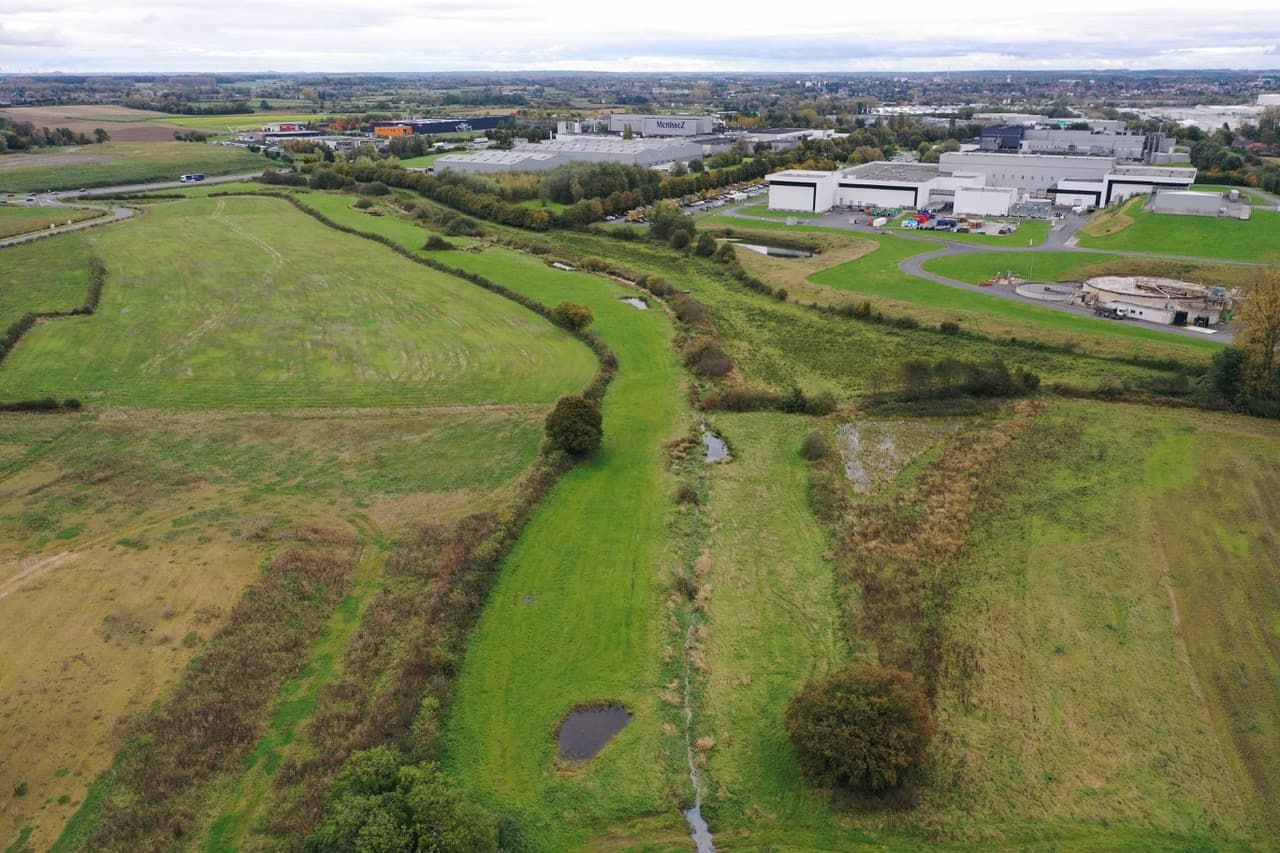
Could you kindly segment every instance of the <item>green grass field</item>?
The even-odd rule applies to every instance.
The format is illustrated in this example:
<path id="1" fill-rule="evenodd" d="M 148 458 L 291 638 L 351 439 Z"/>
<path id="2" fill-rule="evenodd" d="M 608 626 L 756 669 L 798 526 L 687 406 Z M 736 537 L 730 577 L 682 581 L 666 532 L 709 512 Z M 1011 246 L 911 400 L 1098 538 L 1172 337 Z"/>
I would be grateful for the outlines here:
<path id="1" fill-rule="evenodd" d="M 60 225 L 104 215 L 105 211 L 100 211 L 75 208 L 28 207 L 4 205 L 0 207 L 0 239 L 47 229 L 52 225 Z"/>
<path id="2" fill-rule="evenodd" d="M 799 455 L 800 444 L 810 429 L 823 429 L 821 421 L 775 414 L 716 415 L 714 427 L 733 445 L 733 463 L 709 467 L 710 495 L 705 507 L 710 526 L 705 551 L 707 567 L 699 582 L 708 587 L 706 652 L 707 684 L 697 731 L 716 738 L 706 768 L 709 793 L 704 811 L 722 844 L 732 847 L 782 840 L 811 849 L 836 849 L 848 838 L 849 826 L 828 801 L 804 785 L 781 723 L 787 701 L 809 677 L 822 674 L 847 659 L 831 564 L 823 556 L 829 546 L 808 505 L 809 466 Z"/>
<path id="3" fill-rule="evenodd" d="M 1227 185 L 1203 184 L 1194 184 L 1189 188 L 1193 191 L 1206 192 L 1225 193 L 1234 189 L 1247 199 L 1253 202 L 1266 205 L 1275 203 L 1265 195 L 1248 187 L 1235 187 Z"/>
<path id="4" fill-rule="evenodd" d="M 906 252 L 900 242 L 882 238 L 881 248 L 868 256 L 818 273 L 810 277 L 814 283 L 906 303 L 954 310 L 964 318 L 966 325 L 981 329 L 983 315 L 1014 321 L 1034 327 L 1066 333 L 1116 337 L 1146 342 L 1155 342 L 1190 353 L 1215 351 L 1221 345 L 1211 340 L 1192 339 L 1137 327 L 990 296 L 976 288 L 971 292 L 908 276 L 897 269 L 897 262 L 913 252 Z M 978 253 L 945 257 L 925 262 L 925 269 L 938 274 L 974 283 L 991 278 L 999 271 L 1012 269 L 1029 277 L 1055 280 L 1069 277 L 1072 270 L 1107 258 L 1095 254 L 1073 253 L 1029 252 L 1025 253 Z"/>
<path id="5" fill-rule="evenodd" d="M 0 249 L 0 303 L 0 329 L 4 329 L 27 312 L 69 311 L 83 305 L 87 297 L 90 272 L 90 261 L 93 251 L 85 233 L 80 232 Z"/>
<path id="6" fill-rule="evenodd" d="M 660 618 L 669 547 L 664 530 L 674 484 L 664 471 L 662 444 L 682 431 L 680 372 L 670 345 L 671 328 L 663 312 L 637 310 L 619 300 L 626 291 L 602 278 L 550 269 L 539 260 L 492 248 L 480 255 L 460 254 L 452 259 L 551 305 L 566 299 L 590 304 L 597 318 L 593 327 L 617 354 L 621 367 L 604 401 L 605 442 L 602 450 L 567 474 L 535 515 L 504 566 L 468 648 L 447 733 L 447 767 L 476 798 L 498 812 L 515 815 L 538 848 L 564 849 L 619 822 L 665 812 L 677 821 L 670 752 L 681 741 L 662 734 L 659 696 L 665 626 Z M 554 732 L 558 721 L 577 704 L 603 700 L 622 702 L 635 717 L 599 757 L 579 769 L 557 764 Z"/>
<path id="7" fill-rule="evenodd" d="M 59 150 L 52 152 L 8 154 L 0 158 L 0 192 L 16 192 L 69 189 L 176 180 L 183 173 L 201 172 L 213 176 L 261 171 L 270 163 L 265 158 L 238 147 L 176 142 L 112 143 Z"/>
<path id="8" fill-rule="evenodd" d="M 595 369 L 589 350 L 539 317 L 477 287 L 407 261 L 361 239 L 335 233 L 276 199 L 199 200 L 152 208 L 143 218 L 99 233 L 90 238 L 110 273 L 97 314 L 43 325 L 31 331 L 0 369 L 0 399 L 46 395 L 75 396 L 100 404 L 257 407 L 545 403 L 585 385 Z"/>
<path id="9" fill-rule="evenodd" d="M 767 217 L 773 219 L 779 219 L 794 218 L 800 220 L 809 220 L 820 218 L 823 214 L 776 210 L 770 209 L 767 203 L 758 203 L 745 205 L 732 211 L 732 215 L 748 217 Z M 717 215 L 723 216 L 728 215 L 726 211 L 721 210 Z"/>
<path id="10" fill-rule="evenodd" d="M 958 589 L 944 631 L 977 644 L 973 676 L 947 676 L 938 702 L 944 733 L 922 815 L 935 814 L 947 836 L 1008 843 L 1091 831 L 1103 846 L 1142 843 L 1143 832 L 1163 833 L 1169 846 L 1275 838 L 1280 748 L 1276 725 L 1280 660 L 1275 647 L 1276 570 L 1280 553 L 1269 519 L 1274 517 L 1280 435 L 1271 425 L 1245 419 L 1085 403 L 1056 404 L 1014 443 L 985 478 L 984 498 L 954 571 Z"/>
<path id="11" fill-rule="evenodd" d="M 1083 247 L 1112 250 L 1271 263 L 1280 263 L 1280 215 L 1272 211 L 1254 211 L 1250 220 L 1152 213 L 1135 204 L 1126 211 L 1133 220 L 1133 224 L 1107 237 L 1092 237 L 1081 232 L 1078 243 Z"/>
<path id="12" fill-rule="evenodd" d="M 400 160 L 400 165 L 405 168 L 426 168 L 433 167 L 436 161 L 447 154 L 457 152 L 439 152 L 416 157 L 408 158 Z"/>

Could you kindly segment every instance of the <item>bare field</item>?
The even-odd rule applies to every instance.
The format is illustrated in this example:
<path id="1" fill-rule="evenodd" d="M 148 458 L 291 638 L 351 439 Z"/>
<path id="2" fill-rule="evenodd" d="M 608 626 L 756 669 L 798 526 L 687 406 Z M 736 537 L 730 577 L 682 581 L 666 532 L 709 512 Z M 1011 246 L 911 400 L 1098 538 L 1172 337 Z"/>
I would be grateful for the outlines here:
<path id="1" fill-rule="evenodd" d="M 7 792 L 0 814 L 0 847 L 11 844 L 29 826 L 28 844 L 47 848 L 121 745 L 117 722 L 164 696 L 273 553 L 326 529 L 394 537 L 424 519 L 444 522 L 492 505 L 535 458 L 544 407 L 452 407 L 447 411 L 414 412 L 356 411 L 261 415 L 219 412 L 185 413 L 122 409 L 72 416 L 0 415 L 0 552 L 9 555 L 0 564 L 0 686 L 0 791 Z M 23 797 L 6 796 L 25 783 Z"/>
<path id="2" fill-rule="evenodd" d="M 183 116 L 173 116 L 164 113 L 105 105 L 73 105 L 75 106 L 19 107 L 0 111 L 0 116 L 16 121 L 30 121 L 38 127 L 66 127 L 77 133 L 91 135 L 96 128 L 102 128 L 108 132 L 113 142 L 158 142 L 173 141 L 173 131 L 183 129 L 192 129 L 190 125 L 183 125 Z"/>

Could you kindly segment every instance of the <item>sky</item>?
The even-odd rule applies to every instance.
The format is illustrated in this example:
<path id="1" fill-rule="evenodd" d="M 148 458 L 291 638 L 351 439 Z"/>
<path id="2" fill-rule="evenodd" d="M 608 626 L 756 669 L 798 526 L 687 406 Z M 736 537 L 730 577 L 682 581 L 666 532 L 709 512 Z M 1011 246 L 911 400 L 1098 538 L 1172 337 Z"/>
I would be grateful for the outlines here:
<path id="1" fill-rule="evenodd" d="M 1225 0 L 1226 6 L 1182 0 L 1073 0 L 1069 3 L 914 0 L 908 3 L 813 0 L 798 7 L 776 2 L 709 0 L 700 4 L 673 0 L 411 0 L 367 4 L 352 0 L 169 0 L 0 0 L 0 72 L 298 71 L 512 71 L 519 70 L 670 71 L 959 71 L 979 69 L 1280 69 L 1280 0 Z"/>

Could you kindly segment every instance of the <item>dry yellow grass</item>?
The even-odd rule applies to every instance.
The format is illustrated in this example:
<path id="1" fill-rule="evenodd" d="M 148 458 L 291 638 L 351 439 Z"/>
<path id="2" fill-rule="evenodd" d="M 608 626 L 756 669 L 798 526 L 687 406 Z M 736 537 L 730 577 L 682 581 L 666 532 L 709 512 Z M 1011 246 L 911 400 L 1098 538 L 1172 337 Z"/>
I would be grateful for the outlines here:
<path id="1" fill-rule="evenodd" d="M 1090 219 L 1080 228 L 1081 232 L 1092 237 L 1106 237 L 1124 230 L 1131 226 L 1134 220 L 1129 214 L 1136 206 L 1141 206 L 1146 200 L 1145 196 L 1140 196 L 1132 199 L 1119 207 L 1100 210 L 1092 215 Z"/>

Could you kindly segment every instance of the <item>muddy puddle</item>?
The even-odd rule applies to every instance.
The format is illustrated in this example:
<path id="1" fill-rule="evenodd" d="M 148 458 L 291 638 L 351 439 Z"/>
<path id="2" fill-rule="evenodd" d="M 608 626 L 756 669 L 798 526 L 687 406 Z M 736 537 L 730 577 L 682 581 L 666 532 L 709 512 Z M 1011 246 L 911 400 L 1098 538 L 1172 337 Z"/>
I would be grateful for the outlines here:
<path id="1" fill-rule="evenodd" d="M 705 448 L 704 461 L 711 462 L 729 461 L 731 457 L 727 443 L 718 435 L 705 429 L 702 434 L 702 440 Z"/>
<path id="2" fill-rule="evenodd" d="M 558 754 L 560 759 L 574 761 L 590 759 L 598 754 L 609 741 L 631 721 L 632 714 L 623 707 L 609 707 L 573 710 L 562 722 L 558 734 Z"/>
<path id="3" fill-rule="evenodd" d="M 645 300 L 638 297 L 627 297 L 621 299 L 621 301 L 639 310 L 649 310 L 649 305 Z"/>
<path id="4" fill-rule="evenodd" d="M 841 424 L 837 430 L 837 442 L 846 474 L 856 493 L 869 494 L 891 481 L 915 460 L 943 439 L 955 433 L 961 426 L 961 421 L 945 420 L 931 422 L 883 421 L 863 420 Z"/>

